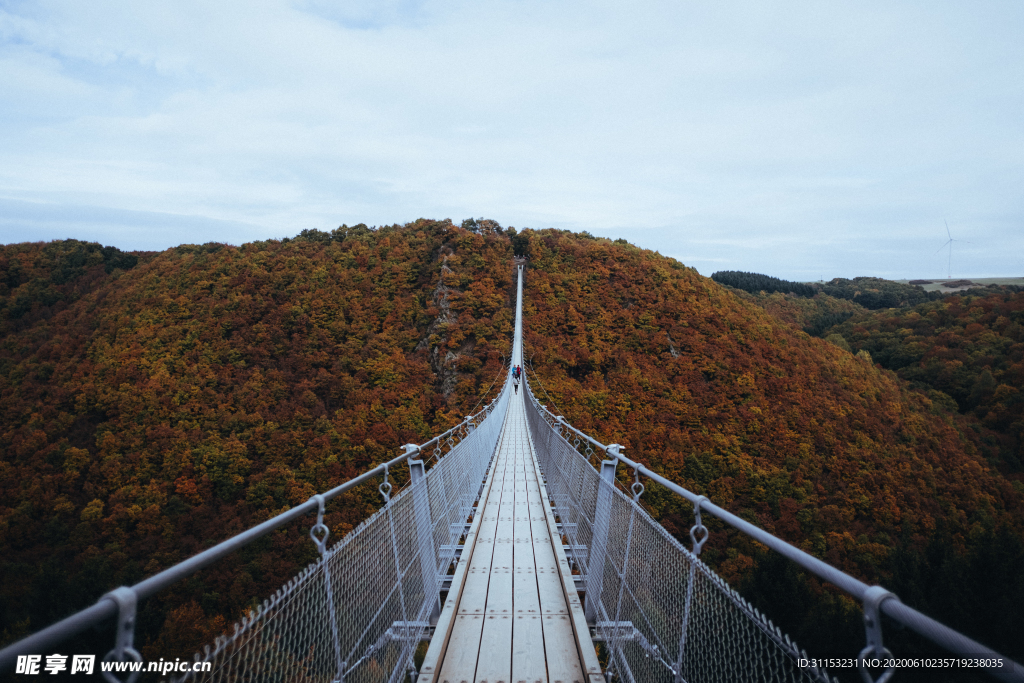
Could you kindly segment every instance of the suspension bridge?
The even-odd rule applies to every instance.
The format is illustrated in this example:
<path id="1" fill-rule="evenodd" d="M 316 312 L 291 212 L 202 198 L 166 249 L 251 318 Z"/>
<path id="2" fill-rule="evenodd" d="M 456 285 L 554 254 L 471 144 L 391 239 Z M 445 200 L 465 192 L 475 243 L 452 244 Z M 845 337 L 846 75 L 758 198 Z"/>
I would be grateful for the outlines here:
<path id="1" fill-rule="evenodd" d="M 851 646 L 850 656 L 866 683 L 883 683 L 898 673 L 882 637 L 881 614 L 947 648 L 951 659 L 974 663 L 997 680 L 1024 681 L 1024 667 L 911 608 L 881 586 L 870 586 L 790 545 L 626 457 L 620 445 L 600 443 L 549 411 L 533 394 L 525 377 L 520 387 L 510 371 L 497 398 L 456 427 L 421 445 L 408 444 L 398 457 L 136 585 L 115 589 L 90 607 L 0 651 L 0 673 L 10 673 L 26 656 L 46 652 L 83 630 L 113 620 L 116 634 L 106 661 L 143 662 L 133 643 L 137 603 L 275 530 L 312 513 L 318 517 L 309 534 L 321 557 L 174 673 L 179 681 L 278 681 L 462 683 L 597 683 L 781 681 L 836 681 L 829 672 L 698 559 L 708 532 L 701 515 L 711 514 L 849 593 L 864 606 L 865 641 Z M 384 507 L 332 546 L 323 520 L 326 503 L 352 488 L 378 479 Z M 640 504 L 645 480 L 653 480 L 695 505 L 688 549 L 651 518 Z M 511 368 L 522 365 L 523 266 L 519 265 Z M 409 485 L 393 493 L 390 473 L 398 466 L 409 467 Z M 616 472 L 620 464 L 634 473 L 632 487 L 617 484 Z M 133 681 L 140 673 L 105 673 L 108 681 Z"/>

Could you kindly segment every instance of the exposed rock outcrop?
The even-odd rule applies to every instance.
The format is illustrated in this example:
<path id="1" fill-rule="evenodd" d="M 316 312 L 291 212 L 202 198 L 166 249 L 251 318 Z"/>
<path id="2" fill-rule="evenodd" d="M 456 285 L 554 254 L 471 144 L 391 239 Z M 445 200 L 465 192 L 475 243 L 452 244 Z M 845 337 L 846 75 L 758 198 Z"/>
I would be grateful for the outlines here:
<path id="1" fill-rule="evenodd" d="M 442 261 L 438 282 L 431 294 L 431 303 L 439 312 L 428 328 L 426 337 L 419 342 L 416 350 L 429 349 L 429 362 L 444 395 L 447 399 L 454 390 L 458 379 L 457 364 L 462 352 L 445 351 L 442 355 L 442 349 L 447 338 L 447 327 L 458 320 L 457 313 L 451 310 L 450 298 L 451 292 L 462 292 L 458 288 L 449 286 L 446 282 L 454 272 L 448 266 L 448 255 L 443 248 L 440 255 Z"/>

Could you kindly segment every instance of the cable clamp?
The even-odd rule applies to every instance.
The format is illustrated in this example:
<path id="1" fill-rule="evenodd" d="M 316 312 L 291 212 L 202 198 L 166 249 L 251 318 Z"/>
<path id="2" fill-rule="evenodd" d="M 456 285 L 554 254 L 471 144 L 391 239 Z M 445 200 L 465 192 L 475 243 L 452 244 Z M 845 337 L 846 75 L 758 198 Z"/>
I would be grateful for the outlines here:
<path id="1" fill-rule="evenodd" d="M 129 659 L 142 663 L 142 658 L 139 652 L 134 649 L 133 644 L 136 615 L 137 595 L 133 589 L 125 586 L 121 586 L 104 595 L 101 600 L 109 599 L 117 605 L 118 610 L 115 639 L 115 647 L 104 657 L 103 661 L 108 662 L 112 661 L 125 662 Z M 140 671 L 132 672 L 123 682 L 110 671 L 102 671 L 104 678 L 110 683 L 133 683 L 138 678 Z"/>
<path id="2" fill-rule="evenodd" d="M 694 508 L 695 524 L 690 530 L 690 536 L 693 543 L 692 551 L 695 556 L 699 556 L 703 546 L 709 536 L 709 530 L 702 524 L 702 520 L 700 507 L 702 502 L 710 502 L 706 496 L 699 496 L 694 503 Z"/>
<path id="3" fill-rule="evenodd" d="M 309 499 L 318 502 L 318 512 L 316 524 L 310 530 L 310 537 L 316 546 L 321 558 L 325 554 L 326 544 L 330 533 L 329 528 L 323 523 L 325 500 L 321 494 L 316 494 Z"/>
<path id="4" fill-rule="evenodd" d="M 892 653 L 883 645 L 880 606 L 887 599 L 899 600 L 897 596 L 880 586 L 876 585 L 868 588 L 865 592 L 863 602 L 864 617 L 867 645 L 860 653 L 858 657 L 858 668 L 865 683 L 885 683 L 892 678 L 895 669 L 891 666 L 887 667 L 878 679 L 873 679 L 865 663 L 868 657 L 887 659 L 892 657 Z"/>
<path id="5" fill-rule="evenodd" d="M 380 493 L 384 499 L 385 504 L 390 501 L 390 494 L 392 490 L 392 486 L 388 479 L 389 474 L 388 465 L 384 463 L 384 479 L 379 488 Z"/>

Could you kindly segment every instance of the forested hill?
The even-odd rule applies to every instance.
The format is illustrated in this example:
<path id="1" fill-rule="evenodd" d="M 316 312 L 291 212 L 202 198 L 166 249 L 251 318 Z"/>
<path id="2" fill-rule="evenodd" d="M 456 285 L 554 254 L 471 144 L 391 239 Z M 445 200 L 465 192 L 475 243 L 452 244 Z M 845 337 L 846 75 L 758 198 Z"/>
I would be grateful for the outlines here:
<path id="1" fill-rule="evenodd" d="M 0 641 L 27 633 L 92 602 L 115 585 L 132 583 L 395 456 L 401 444 L 422 441 L 456 423 L 483 400 L 510 347 L 514 319 L 511 236 L 487 224 L 473 233 L 444 222 L 421 221 L 372 231 L 362 226 L 234 247 L 215 244 L 177 247 L 109 271 L 87 243 L 16 245 L 0 248 L 0 265 L 8 275 L 0 296 L 0 454 Z M 271 594 L 316 555 L 304 530 L 294 528 L 278 534 L 257 553 L 242 554 L 153 603 L 140 618 L 140 645 L 153 638 L 171 609 L 171 628 L 150 654 L 167 657 L 168 647 L 193 648 L 254 602 Z M 334 539 L 380 504 L 374 491 L 328 509 Z M 81 271 L 66 279 L 61 264 L 82 261 Z"/>
<path id="2" fill-rule="evenodd" d="M 1001 291 L 981 290 L 962 295 L 951 295 L 938 302 L 923 304 L 907 310 L 888 310 L 859 315 L 825 331 L 827 338 L 848 344 L 853 352 L 867 352 L 878 363 L 952 408 L 973 416 L 997 435 L 1002 445 L 1001 467 L 1012 477 L 1024 480 L 1024 319 L 1024 292 L 1008 290 Z"/>
<path id="3" fill-rule="evenodd" d="M 986 445 L 966 418 L 933 403 L 865 360 L 798 331 L 672 259 L 627 244 L 559 231 L 505 230 L 492 221 L 419 221 L 403 226 L 306 231 L 293 240 L 180 247 L 157 254 L 123 255 L 74 242 L 0 247 L 0 326 L 0 639 L 10 640 L 95 601 L 107 589 L 140 579 L 344 480 L 456 422 L 489 396 L 511 341 L 514 253 L 527 255 L 525 341 L 540 398 L 596 437 L 628 446 L 626 453 L 865 580 L 886 582 L 912 603 L 1010 653 L 1024 611 L 991 608 L 997 599 L 1024 604 L 1024 585 L 1015 564 L 1024 561 L 1022 492 L 986 464 Z M 143 605 L 137 641 L 158 657 L 183 654 L 281 584 L 315 554 L 302 529 L 290 529 Z M 853 625 L 855 643 L 863 639 L 854 604 L 828 594 L 809 599 L 817 584 L 793 580 L 752 546 L 714 527 L 705 557 L 757 600 L 766 597 L 762 579 L 804 601 L 776 618 L 811 647 L 820 603 Z M 328 509 L 335 539 L 380 503 L 371 491 Z M 693 516 L 674 500 L 653 489 L 644 499 L 671 531 L 685 537 Z M 939 603 L 930 580 L 955 582 L 965 601 Z M 998 547 L 1001 553 L 984 582 L 973 581 L 980 557 Z"/>
<path id="4" fill-rule="evenodd" d="M 1024 485 L 1004 479 L 985 459 L 998 460 L 998 444 L 986 442 L 977 423 L 929 399 L 871 361 L 801 332 L 674 260 L 626 245 L 551 232 L 531 235 L 524 316 L 524 352 L 536 372 L 534 388 L 544 402 L 605 443 L 623 443 L 627 453 L 689 488 L 866 581 L 884 583 L 914 605 L 1004 651 L 1024 654 L 1014 634 L 1024 632 L 1024 618 L 1007 615 L 1007 604 L 1024 609 L 1024 579 L 1016 567 L 1024 560 Z M 864 637 L 859 607 L 793 575 L 792 568 L 745 539 L 717 528 L 702 555 L 807 647 L 837 654 Z M 654 515 L 682 539 L 694 520 L 689 504 L 649 488 L 644 496 Z"/>

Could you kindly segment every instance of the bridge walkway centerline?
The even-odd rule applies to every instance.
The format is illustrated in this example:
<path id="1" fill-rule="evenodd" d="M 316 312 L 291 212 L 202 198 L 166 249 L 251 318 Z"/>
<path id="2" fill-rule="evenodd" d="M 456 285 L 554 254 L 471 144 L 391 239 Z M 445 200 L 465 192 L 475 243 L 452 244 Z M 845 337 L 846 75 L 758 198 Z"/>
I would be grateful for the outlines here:
<path id="1" fill-rule="evenodd" d="M 420 683 L 490 683 L 603 681 L 585 619 L 564 554 L 534 453 L 521 394 L 511 400 L 493 463 L 477 508 L 479 517 L 466 540 L 467 548 L 456 572 L 451 589 L 418 679 Z"/>
<path id="2" fill-rule="evenodd" d="M 525 410 L 525 385 L 511 395 L 498 443 L 447 597 L 417 679 L 421 683 L 603 683 L 604 679 L 561 541 L 537 460 Z M 522 271 L 520 267 L 512 366 L 522 364 Z"/>

